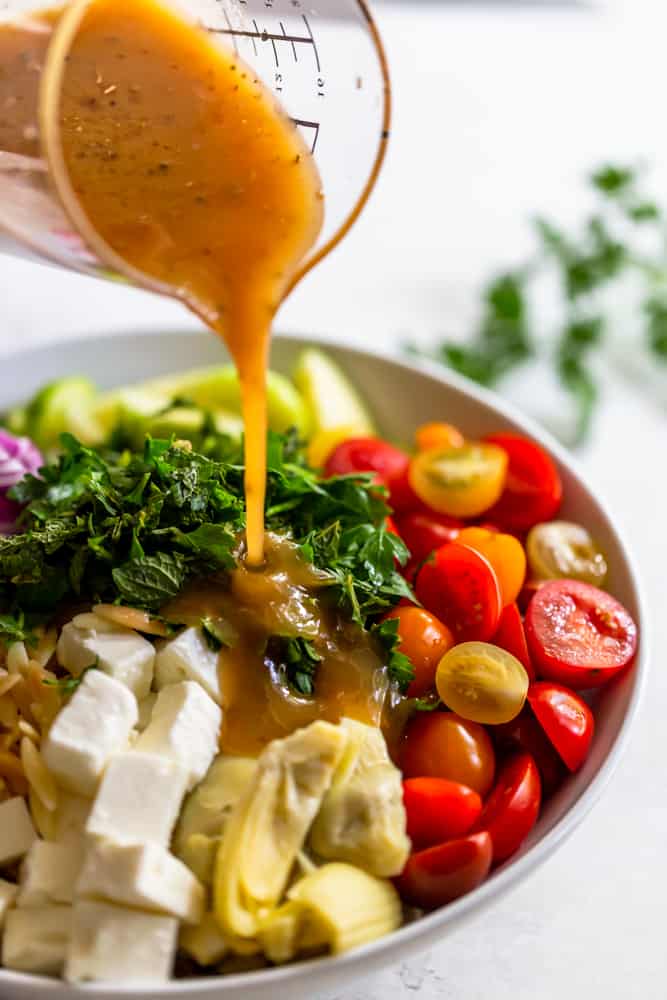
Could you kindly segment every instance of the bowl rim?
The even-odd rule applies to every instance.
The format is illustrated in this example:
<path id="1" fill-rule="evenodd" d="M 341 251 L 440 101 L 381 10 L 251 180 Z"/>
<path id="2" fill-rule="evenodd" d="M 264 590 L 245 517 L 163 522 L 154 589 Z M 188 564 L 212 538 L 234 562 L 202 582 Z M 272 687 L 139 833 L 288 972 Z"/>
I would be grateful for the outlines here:
<path id="1" fill-rule="evenodd" d="M 343 955 L 311 959 L 279 967 L 222 976 L 175 979 L 163 984 L 93 983 L 77 986 L 77 992 L 127 998 L 165 998 L 188 991 L 192 996 L 262 988 L 266 992 L 313 975 L 335 976 L 337 972 L 351 974 L 356 969 L 363 975 L 363 966 L 375 966 L 385 953 L 393 966 L 402 954 L 414 952 L 427 948 L 438 930 L 473 915 L 517 885 L 544 862 L 569 838 L 603 794 L 625 751 L 646 689 L 650 648 L 646 599 L 638 568 L 621 532 L 616 526 L 606 498 L 588 480 L 577 460 L 543 427 L 504 398 L 431 360 L 402 355 L 397 349 L 366 350 L 326 336 L 279 333 L 272 340 L 296 346 L 335 350 L 368 363 L 376 359 L 415 374 L 425 375 L 491 409 L 545 447 L 591 494 L 611 529 L 621 558 L 626 565 L 636 601 L 640 642 L 634 666 L 635 679 L 621 727 L 603 765 L 568 810 L 545 835 L 516 860 L 505 864 L 477 889 L 462 898 L 408 924 L 386 936 Z M 111 339 L 184 337 L 210 339 L 208 332 L 193 330 L 141 330 L 138 334 L 128 329 L 81 337 L 37 341 L 4 357 L 8 364 L 35 351 L 107 343 Z M 59 992 L 71 989 L 71 985 L 57 979 L 0 969 L 0 984 L 23 988 L 27 997 L 31 988 L 56 996 Z"/>

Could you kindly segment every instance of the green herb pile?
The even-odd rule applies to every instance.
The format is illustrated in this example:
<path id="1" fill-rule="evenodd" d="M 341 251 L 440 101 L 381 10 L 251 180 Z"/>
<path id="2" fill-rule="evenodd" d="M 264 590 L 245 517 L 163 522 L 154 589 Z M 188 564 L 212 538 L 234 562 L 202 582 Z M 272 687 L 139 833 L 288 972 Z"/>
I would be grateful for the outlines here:
<path id="1" fill-rule="evenodd" d="M 599 391 L 591 362 L 603 346 L 612 319 L 596 294 L 633 272 L 644 289 L 640 310 L 646 347 L 657 360 L 667 363 L 667 222 L 659 206 L 641 192 L 639 171 L 609 164 L 591 174 L 590 183 L 599 204 L 576 232 L 570 232 L 543 217 L 535 220 L 536 251 L 526 263 L 494 277 L 484 289 L 481 321 L 466 343 L 445 341 L 427 353 L 471 379 L 486 386 L 496 386 L 511 371 L 541 354 L 540 330 L 549 327 L 548 318 L 530 314 L 529 301 L 532 287 L 546 276 L 555 277 L 562 294 L 564 321 L 549 351 L 559 378 L 575 403 L 577 416 L 573 445 L 581 442 L 588 433 Z M 650 228 L 658 249 L 647 255 L 643 245 Z"/>
<path id="2" fill-rule="evenodd" d="M 49 618 L 62 602 L 120 602 L 155 613 L 191 579 L 233 569 L 245 520 L 242 455 L 239 448 L 225 460 L 201 454 L 172 441 L 147 438 L 143 453 L 88 449 L 70 435 L 63 435 L 61 457 L 41 470 L 40 478 L 28 476 L 12 489 L 11 496 L 25 506 L 18 534 L 0 538 L 0 636 L 10 641 L 26 636 L 28 624 Z M 409 554 L 398 537 L 386 531 L 387 505 L 369 476 L 362 474 L 322 480 L 306 466 L 294 437 L 270 435 L 266 529 L 286 534 L 299 544 L 305 558 L 327 574 L 326 596 L 360 626 L 372 628 L 376 617 L 412 592 L 396 567 L 406 562 Z M 295 642 L 286 651 L 295 687 L 310 694 L 317 660 L 306 642 Z M 409 661 L 396 651 L 396 628 L 393 622 L 375 629 L 386 650 L 393 678 L 404 687 L 412 677 Z"/>

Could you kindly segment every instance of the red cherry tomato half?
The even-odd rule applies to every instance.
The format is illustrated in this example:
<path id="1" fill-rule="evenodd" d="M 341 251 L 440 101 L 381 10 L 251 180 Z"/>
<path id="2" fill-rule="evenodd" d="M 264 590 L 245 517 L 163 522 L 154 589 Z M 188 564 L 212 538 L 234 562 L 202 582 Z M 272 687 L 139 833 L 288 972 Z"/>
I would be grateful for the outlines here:
<path id="1" fill-rule="evenodd" d="M 514 655 L 524 667 L 530 679 L 535 680 L 535 673 L 530 658 L 522 619 L 517 605 L 515 603 L 506 606 L 502 611 L 497 630 L 491 641 L 495 645 Z"/>
<path id="2" fill-rule="evenodd" d="M 465 524 L 458 519 L 445 515 L 420 511 L 416 511 L 400 516 L 397 521 L 400 534 L 410 552 L 413 559 L 420 561 L 424 559 L 434 550 L 449 542 L 454 541 Z"/>
<path id="3" fill-rule="evenodd" d="M 525 622 L 528 645 L 538 676 L 563 683 L 574 689 L 586 689 L 603 685 L 631 662 L 637 649 L 637 627 L 629 613 L 620 603 L 608 594 L 587 583 L 569 580 L 556 580 L 545 583 L 536 593 L 529 604 Z"/>
<path id="4" fill-rule="evenodd" d="M 493 846 L 493 863 L 502 862 L 516 852 L 536 822 L 539 812 L 541 800 L 541 783 L 538 768 L 529 753 L 519 753 L 508 760 L 501 769 L 495 786 L 485 805 L 475 828 L 480 831 L 486 831 L 490 834 Z"/>
<path id="5" fill-rule="evenodd" d="M 504 725 L 493 727 L 493 734 L 496 745 L 501 753 L 508 751 L 513 753 L 521 749 L 529 753 L 537 765 L 542 781 L 543 796 L 548 796 L 559 787 L 567 775 L 567 771 L 563 762 L 530 710 L 526 708 L 517 718 Z"/>
<path id="6" fill-rule="evenodd" d="M 424 909 L 434 909 L 467 894 L 482 883 L 490 870 L 493 851 L 491 837 L 486 831 L 455 840 L 415 853 L 410 856 L 403 872 L 395 881 L 399 893 L 406 902 Z"/>
<path id="7" fill-rule="evenodd" d="M 376 438 L 350 438 L 339 444 L 329 456 L 325 465 L 325 475 L 330 476 L 369 471 L 377 473 L 379 482 L 388 488 L 390 495 L 390 504 L 397 512 L 418 506 L 419 502 L 409 485 L 408 478 L 409 455 L 388 443 Z"/>
<path id="8" fill-rule="evenodd" d="M 475 641 L 489 641 L 497 629 L 502 608 L 502 597 L 497 577 L 488 560 L 478 552 L 466 546 L 450 543 L 440 548 L 424 564 L 416 577 L 416 593 L 420 602 L 450 628 L 458 642 Z"/>
<path id="9" fill-rule="evenodd" d="M 579 696 L 564 686 L 550 682 L 536 682 L 529 687 L 528 698 L 530 706 L 542 728 L 570 771 L 575 772 L 582 766 L 588 755 L 594 732 L 594 718 L 591 709 Z"/>
<path id="10" fill-rule="evenodd" d="M 415 848 L 428 847 L 452 839 L 464 836 L 472 829 L 482 812 L 482 801 L 479 795 L 466 785 L 444 779 L 423 777 L 408 779 L 403 782 L 403 796 L 407 819 L 407 832 Z"/>
<path id="11" fill-rule="evenodd" d="M 509 460 L 507 479 L 504 491 L 499 500 L 488 512 L 488 520 L 496 524 L 504 530 L 517 533 L 525 532 L 538 523 L 552 519 L 559 509 L 562 498 L 562 483 L 556 467 L 549 455 L 538 445 L 526 438 L 510 433 L 501 433 L 488 436 L 485 440 L 501 447 L 507 452 Z"/>

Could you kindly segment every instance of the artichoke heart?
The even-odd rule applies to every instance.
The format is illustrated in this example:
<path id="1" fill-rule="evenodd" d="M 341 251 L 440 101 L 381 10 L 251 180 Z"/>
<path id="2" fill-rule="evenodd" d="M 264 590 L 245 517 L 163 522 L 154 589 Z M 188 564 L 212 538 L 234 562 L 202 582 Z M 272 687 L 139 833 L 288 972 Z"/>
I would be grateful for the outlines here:
<path id="1" fill-rule="evenodd" d="M 390 760 L 382 730 L 346 718 L 340 725 L 348 734 L 348 746 L 311 831 L 310 844 L 317 855 L 328 860 L 346 861 L 380 877 L 388 877 L 400 874 L 409 856 L 410 842 L 406 833 L 406 816 L 403 803 L 401 774 Z"/>
<path id="2" fill-rule="evenodd" d="M 232 809 L 241 797 L 252 780 L 257 764 L 253 759 L 220 755 L 215 759 L 201 783 L 192 791 L 186 800 L 174 835 L 172 847 L 173 853 L 189 867 L 201 882 L 207 885 L 211 885 L 216 852 Z"/>
<path id="3" fill-rule="evenodd" d="M 278 963 L 289 961 L 301 952 L 328 949 L 334 954 L 339 954 L 386 935 L 399 927 L 402 921 L 402 908 L 398 894 L 391 883 L 345 863 L 329 863 L 298 881 L 288 892 L 288 901 L 267 916 L 259 930 L 259 940 L 264 952 L 271 961 Z"/>
<path id="4" fill-rule="evenodd" d="M 261 921 L 279 902 L 287 886 L 297 855 L 301 850 L 311 824 L 329 787 L 346 745 L 347 737 L 344 728 L 321 721 L 317 721 L 283 739 L 271 741 L 258 759 L 256 771 L 243 796 L 232 811 L 215 862 L 214 892 L 215 912 L 221 928 L 230 938 L 255 939 Z"/>

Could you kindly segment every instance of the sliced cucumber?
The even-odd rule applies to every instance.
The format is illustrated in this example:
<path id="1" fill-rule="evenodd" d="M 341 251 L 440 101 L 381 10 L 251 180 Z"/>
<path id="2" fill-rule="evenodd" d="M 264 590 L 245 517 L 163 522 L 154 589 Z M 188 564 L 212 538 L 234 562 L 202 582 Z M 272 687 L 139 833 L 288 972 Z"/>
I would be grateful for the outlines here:
<path id="1" fill-rule="evenodd" d="M 294 382 L 301 393 L 309 410 L 312 428 L 317 433 L 342 427 L 349 428 L 352 436 L 366 436 L 375 434 L 375 424 L 360 395 L 337 364 L 322 351 L 313 348 L 302 351 L 294 372 Z"/>
<path id="2" fill-rule="evenodd" d="M 25 412 L 25 432 L 43 449 L 49 450 L 58 446 L 60 435 L 64 432 L 70 432 L 86 445 L 98 444 L 103 438 L 103 431 L 94 414 L 94 405 L 97 395 L 97 390 L 93 383 L 84 377 L 73 376 L 56 381 L 44 387 L 29 404 Z"/>
<path id="3" fill-rule="evenodd" d="M 173 435 L 191 441 L 195 445 L 199 443 L 206 423 L 207 413 L 202 409 L 186 407 L 176 407 L 160 413 L 148 420 L 145 430 L 155 438 L 169 438 Z M 238 415 L 222 411 L 210 413 L 217 432 L 235 439 L 240 440 L 243 430 L 243 422 Z"/>
<path id="4" fill-rule="evenodd" d="M 109 430 L 124 415 L 126 420 L 133 412 L 145 416 L 157 413 L 178 398 L 186 399 L 196 406 L 218 414 L 241 415 L 240 387 L 234 365 L 188 371 L 181 375 L 157 378 L 103 397 L 98 408 L 98 417 Z M 309 431 L 308 409 L 300 394 L 288 378 L 270 370 L 267 383 L 269 426 L 278 433 L 295 426 L 303 435 Z"/>

